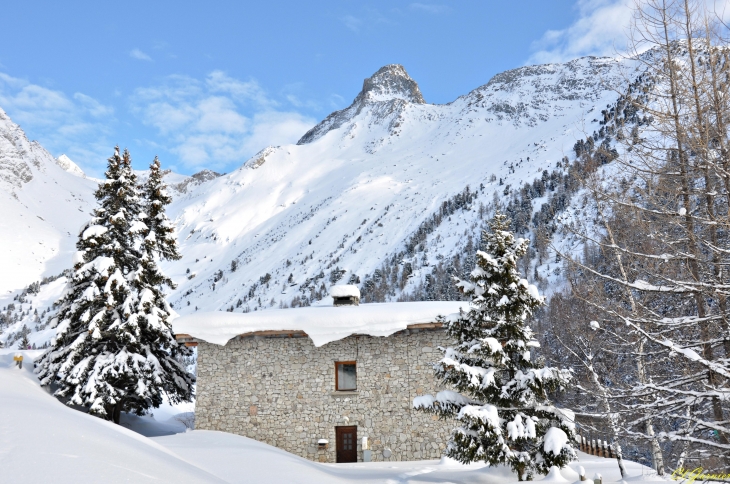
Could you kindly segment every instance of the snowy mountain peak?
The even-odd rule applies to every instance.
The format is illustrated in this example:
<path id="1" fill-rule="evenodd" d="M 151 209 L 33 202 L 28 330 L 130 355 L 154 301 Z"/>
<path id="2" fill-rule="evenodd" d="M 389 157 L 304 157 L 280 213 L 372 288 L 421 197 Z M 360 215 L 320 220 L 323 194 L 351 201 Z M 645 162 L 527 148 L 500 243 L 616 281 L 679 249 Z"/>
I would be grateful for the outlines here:
<path id="1" fill-rule="evenodd" d="M 66 171 L 73 174 L 84 178 L 85 174 L 81 168 L 66 155 L 63 154 L 56 158 L 56 163 L 62 168 Z"/>
<path id="2" fill-rule="evenodd" d="M 350 106 L 342 110 L 333 112 L 317 125 L 310 130 L 298 141 L 298 145 L 308 144 L 320 138 L 329 132 L 345 125 L 369 107 L 376 111 L 374 121 L 380 122 L 394 119 L 408 104 L 425 105 L 425 101 L 416 82 L 408 74 L 403 66 L 398 64 L 391 64 L 383 67 L 370 77 L 364 80 L 362 90 Z"/>
<path id="3" fill-rule="evenodd" d="M 425 104 L 425 101 L 416 82 L 408 74 L 403 66 L 398 64 L 391 64 L 383 67 L 370 77 L 364 80 L 362 90 L 355 100 L 355 104 L 359 101 L 368 102 L 373 102 L 388 101 L 394 99 L 401 99 L 410 102 L 420 104 Z"/>

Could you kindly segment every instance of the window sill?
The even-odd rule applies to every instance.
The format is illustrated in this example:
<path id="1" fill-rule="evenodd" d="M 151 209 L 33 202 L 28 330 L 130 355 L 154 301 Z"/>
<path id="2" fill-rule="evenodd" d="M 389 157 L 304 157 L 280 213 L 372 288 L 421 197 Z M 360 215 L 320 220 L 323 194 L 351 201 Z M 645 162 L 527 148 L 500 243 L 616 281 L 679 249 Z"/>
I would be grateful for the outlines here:
<path id="1" fill-rule="evenodd" d="M 335 391 L 331 392 L 331 396 L 355 396 L 359 395 L 359 391 L 355 390 L 342 390 L 338 391 Z"/>

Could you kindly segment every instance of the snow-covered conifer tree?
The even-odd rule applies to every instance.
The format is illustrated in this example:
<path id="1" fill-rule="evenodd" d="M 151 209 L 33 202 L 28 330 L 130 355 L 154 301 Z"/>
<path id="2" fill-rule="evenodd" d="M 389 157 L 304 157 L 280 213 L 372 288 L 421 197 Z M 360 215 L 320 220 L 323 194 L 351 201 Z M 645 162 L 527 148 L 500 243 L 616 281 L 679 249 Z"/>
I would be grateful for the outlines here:
<path id="1" fill-rule="evenodd" d="M 57 384 L 56 395 L 67 399 L 67 404 L 88 407 L 90 413 L 118 423 L 121 410 L 142 414 L 146 409 L 161 405 L 163 393 L 183 388 L 182 398 L 190 398 L 193 376 L 178 378 L 185 372 L 166 373 L 171 368 L 181 369 L 174 358 L 175 341 L 169 337 L 169 324 L 157 311 L 150 309 L 156 299 L 147 291 L 143 291 L 141 282 L 145 271 L 138 238 L 149 230 L 143 222 L 142 202 L 128 151 L 121 156 L 118 147 L 108 162 L 106 177 L 95 193 L 98 203 L 92 218 L 80 231 L 73 271 L 60 302 L 60 308 L 52 323 L 57 332 L 51 347 L 39 361 L 37 371 L 42 385 Z"/>
<path id="2" fill-rule="evenodd" d="M 29 349 L 30 344 L 28 336 L 28 333 L 24 332 L 18 344 L 17 348 L 21 350 L 25 350 Z"/>
<path id="3" fill-rule="evenodd" d="M 146 215 L 145 222 L 147 229 L 144 233 L 144 237 L 146 250 L 156 253 L 161 258 L 167 260 L 179 260 L 181 257 L 178 251 L 176 239 L 174 235 L 174 225 L 170 222 L 165 213 L 166 207 L 172 200 L 163 181 L 163 173 L 160 169 L 160 160 L 156 156 L 150 167 L 150 175 L 143 187 Z"/>
<path id="4" fill-rule="evenodd" d="M 178 356 L 189 356 L 191 352 L 188 348 L 177 344 L 170 323 L 171 317 L 175 314 L 165 297 L 164 286 L 175 288 L 175 284 L 163 274 L 158 265 L 159 259 L 176 260 L 181 259 L 174 234 L 174 227 L 165 214 L 165 208 L 172 200 L 166 191 L 166 187 L 162 179 L 159 160 L 156 156 L 150 167 L 150 176 L 142 188 L 144 200 L 143 204 L 144 212 L 141 218 L 146 223 L 141 232 L 140 258 L 138 271 L 131 284 L 138 295 L 136 302 L 137 323 L 139 327 L 140 342 L 148 355 L 153 356 L 157 366 L 154 395 L 150 395 L 154 407 L 159 406 L 163 391 L 172 402 L 189 401 L 192 397 L 194 378 L 179 361 Z M 151 406 L 145 401 L 140 402 L 148 406 L 140 407 L 140 412 Z"/>
<path id="5" fill-rule="evenodd" d="M 442 349 L 444 356 L 434 367 L 437 378 L 459 391 L 444 390 L 435 396 L 428 395 L 414 398 L 414 407 L 460 421 L 461 425 L 453 431 L 446 455 L 464 463 L 482 461 L 491 465 L 506 464 L 516 471 L 520 480 L 531 479 L 535 472 L 544 474 L 554 465 L 561 467 L 577 457 L 569 439 L 575 434 L 572 411 L 559 409 L 549 404 L 548 393 L 559 389 L 568 383 L 571 375 L 568 370 L 543 367 L 532 359 L 530 348 L 539 346 L 526 320 L 543 301 L 536 288 L 519 276 L 516 262 L 528 249 L 529 241 L 515 238 L 508 228 L 509 223 L 504 214 L 497 213 L 490 224 L 491 233 L 483 233 L 484 250 L 477 251 L 475 268 L 471 274 L 471 282 L 457 279 L 457 286 L 472 299 L 471 309 L 456 320 L 447 323 L 448 334 L 457 341 L 455 346 Z"/>

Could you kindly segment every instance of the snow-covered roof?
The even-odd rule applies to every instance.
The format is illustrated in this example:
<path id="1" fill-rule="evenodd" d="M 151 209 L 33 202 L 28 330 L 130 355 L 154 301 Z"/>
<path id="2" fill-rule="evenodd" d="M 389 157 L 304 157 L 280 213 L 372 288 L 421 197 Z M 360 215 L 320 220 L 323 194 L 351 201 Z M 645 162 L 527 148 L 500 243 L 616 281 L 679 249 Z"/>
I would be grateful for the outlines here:
<path id="1" fill-rule="evenodd" d="M 335 285 L 330 288 L 329 293 L 331 297 L 355 297 L 360 298 L 360 291 L 356 285 Z"/>
<path id="2" fill-rule="evenodd" d="M 363 334 L 373 336 L 387 336 L 404 329 L 410 325 L 436 322 L 438 316 L 443 316 L 449 319 L 457 317 L 460 308 L 468 312 L 469 302 L 460 302 L 431 301 L 427 302 L 412 302 L 369 304 L 339 307 L 325 306 L 288 309 L 276 309 L 243 313 L 217 312 L 193 314 L 179 317 L 172 322 L 175 334 L 185 334 L 210 343 L 224 345 L 231 339 L 239 335 L 263 331 L 301 331 L 307 334 L 317 347 L 356 334 Z"/>

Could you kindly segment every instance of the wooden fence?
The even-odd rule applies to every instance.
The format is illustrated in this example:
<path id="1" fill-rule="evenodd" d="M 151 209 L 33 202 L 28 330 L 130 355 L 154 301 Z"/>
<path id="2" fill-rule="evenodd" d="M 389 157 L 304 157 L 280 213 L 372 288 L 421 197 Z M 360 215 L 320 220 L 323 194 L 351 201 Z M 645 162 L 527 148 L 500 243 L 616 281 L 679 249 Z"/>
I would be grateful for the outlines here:
<path id="1" fill-rule="evenodd" d="M 579 435 L 578 438 L 580 446 L 580 450 L 590 455 L 608 458 L 615 458 L 616 454 L 613 445 L 608 444 L 605 440 L 597 439 L 592 439 Z"/>

